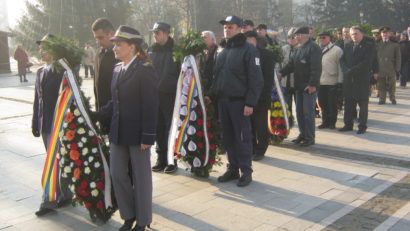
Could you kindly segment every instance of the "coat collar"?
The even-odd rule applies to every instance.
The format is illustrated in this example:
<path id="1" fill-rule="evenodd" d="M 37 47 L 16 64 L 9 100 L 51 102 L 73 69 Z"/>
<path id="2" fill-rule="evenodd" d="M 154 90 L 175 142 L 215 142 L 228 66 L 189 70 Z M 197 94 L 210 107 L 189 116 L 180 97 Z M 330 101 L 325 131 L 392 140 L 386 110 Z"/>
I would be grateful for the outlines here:
<path id="1" fill-rule="evenodd" d="M 246 38 L 244 34 L 242 33 L 240 33 L 229 39 L 227 40 L 225 39 L 224 38 L 220 44 L 221 47 L 226 48 L 234 48 L 243 46 L 246 42 Z"/>
<path id="2" fill-rule="evenodd" d="M 114 74 L 115 74 L 114 78 L 116 78 L 116 81 L 118 84 L 125 81 L 130 78 L 131 78 L 134 71 L 133 71 L 137 66 L 140 61 L 137 56 L 129 65 L 127 69 L 125 71 L 120 77 L 120 74 L 122 69 L 122 65 L 121 64 L 117 64 Z"/>

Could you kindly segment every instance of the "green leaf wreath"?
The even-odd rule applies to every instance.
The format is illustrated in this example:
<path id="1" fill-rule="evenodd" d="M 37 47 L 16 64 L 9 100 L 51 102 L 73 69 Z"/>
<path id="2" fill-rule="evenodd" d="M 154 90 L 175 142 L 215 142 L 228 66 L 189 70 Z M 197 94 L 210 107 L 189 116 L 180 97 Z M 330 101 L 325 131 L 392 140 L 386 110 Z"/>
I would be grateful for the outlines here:
<path id="1" fill-rule="evenodd" d="M 201 36 L 201 32 L 197 31 L 194 31 L 190 30 L 186 35 L 179 38 L 179 44 L 175 46 L 174 47 L 173 57 L 175 62 L 182 63 L 185 57 L 189 55 L 191 55 L 195 56 L 203 52 L 207 47 L 206 43 L 203 40 Z"/>

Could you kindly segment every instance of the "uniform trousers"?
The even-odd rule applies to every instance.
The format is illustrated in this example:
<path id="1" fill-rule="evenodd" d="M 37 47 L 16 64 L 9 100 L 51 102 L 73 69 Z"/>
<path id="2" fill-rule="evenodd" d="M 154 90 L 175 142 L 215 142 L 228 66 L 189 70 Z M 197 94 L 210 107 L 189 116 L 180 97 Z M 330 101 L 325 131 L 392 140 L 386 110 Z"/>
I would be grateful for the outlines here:
<path id="1" fill-rule="evenodd" d="M 393 74 L 392 76 L 379 76 L 379 78 L 377 80 L 379 99 L 380 101 L 385 102 L 386 100 L 386 96 L 387 92 L 389 93 L 389 97 L 391 101 L 395 100 L 396 82 L 396 78 Z"/>
<path id="2" fill-rule="evenodd" d="M 55 209 L 58 207 L 57 203 L 61 201 L 69 200 L 72 199 L 72 193 L 68 187 L 68 186 L 64 188 L 61 188 L 60 180 L 58 178 L 56 186 L 56 201 L 45 201 L 45 198 L 43 193 L 42 202 L 39 208 L 44 208 Z M 49 142 L 50 140 L 50 133 L 46 132 L 42 132 L 41 134 L 46 151 L 47 151 Z M 60 168 L 58 164 L 57 165 L 58 171 L 60 171 Z"/>
<path id="3" fill-rule="evenodd" d="M 252 139 L 251 122 L 250 117 L 244 116 L 244 108 L 245 104 L 243 100 L 230 101 L 225 99 L 220 99 L 218 102 L 219 114 L 219 118 L 221 122 L 223 137 L 223 142 L 226 150 L 229 163 L 228 166 L 228 171 L 237 172 L 241 169 L 242 175 L 250 175 L 252 172 Z"/>
<path id="4" fill-rule="evenodd" d="M 115 144 L 111 143 L 110 150 L 110 167 L 114 190 L 120 213 L 122 219 L 127 220 L 135 218 L 139 226 L 149 225 L 152 221 L 152 192 L 153 188 L 152 183 L 152 176 L 150 158 L 151 153 L 149 149 L 145 150 L 141 150 L 139 145 L 131 145 L 133 146 Z M 128 173 L 129 162 L 131 162 L 132 170 L 132 177 L 133 185 L 131 184 L 131 180 Z"/>
<path id="5" fill-rule="evenodd" d="M 269 143 L 268 119 L 268 109 L 266 108 L 254 108 L 253 114 L 251 116 L 252 127 L 253 141 L 253 154 L 258 155 L 264 155 L 268 147 Z"/>
<path id="6" fill-rule="evenodd" d="M 320 85 L 318 96 L 319 104 L 321 108 L 322 112 L 322 124 L 327 125 L 325 126 L 335 125 L 337 120 L 337 89 L 336 85 Z"/>
<path id="7" fill-rule="evenodd" d="M 156 149 L 157 155 L 157 161 L 161 164 L 167 164 L 168 139 L 172 120 L 174 106 L 175 100 L 175 94 L 165 93 L 159 92 L 159 110 L 157 128 Z"/>
<path id="8" fill-rule="evenodd" d="M 298 124 L 300 135 L 304 140 L 309 141 L 315 141 L 315 111 L 317 92 L 310 94 L 305 91 L 301 90 L 296 90 L 296 112 Z"/>

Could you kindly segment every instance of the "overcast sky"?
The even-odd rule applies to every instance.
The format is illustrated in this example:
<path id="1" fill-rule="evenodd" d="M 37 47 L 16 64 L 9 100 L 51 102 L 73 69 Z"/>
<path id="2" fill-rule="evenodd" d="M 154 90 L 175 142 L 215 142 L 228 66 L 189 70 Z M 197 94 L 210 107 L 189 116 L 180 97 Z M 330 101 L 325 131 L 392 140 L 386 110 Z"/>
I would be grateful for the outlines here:
<path id="1" fill-rule="evenodd" d="M 10 27 L 14 27 L 16 25 L 17 21 L 25 12 L 25 0 L 7 0 L 8 8 L 8 13 L 9 23 Z"/>

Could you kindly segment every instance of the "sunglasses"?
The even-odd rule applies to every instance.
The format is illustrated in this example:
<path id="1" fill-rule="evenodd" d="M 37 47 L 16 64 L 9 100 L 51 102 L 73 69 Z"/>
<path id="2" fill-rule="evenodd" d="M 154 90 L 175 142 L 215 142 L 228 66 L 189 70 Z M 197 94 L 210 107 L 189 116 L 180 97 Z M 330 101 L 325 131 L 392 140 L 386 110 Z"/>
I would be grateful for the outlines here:
<path id="1" fill-rule="evenodd" d="M 320 36 L 319 39 L 326 39 L 328 37 L 326 36 Z"/>

